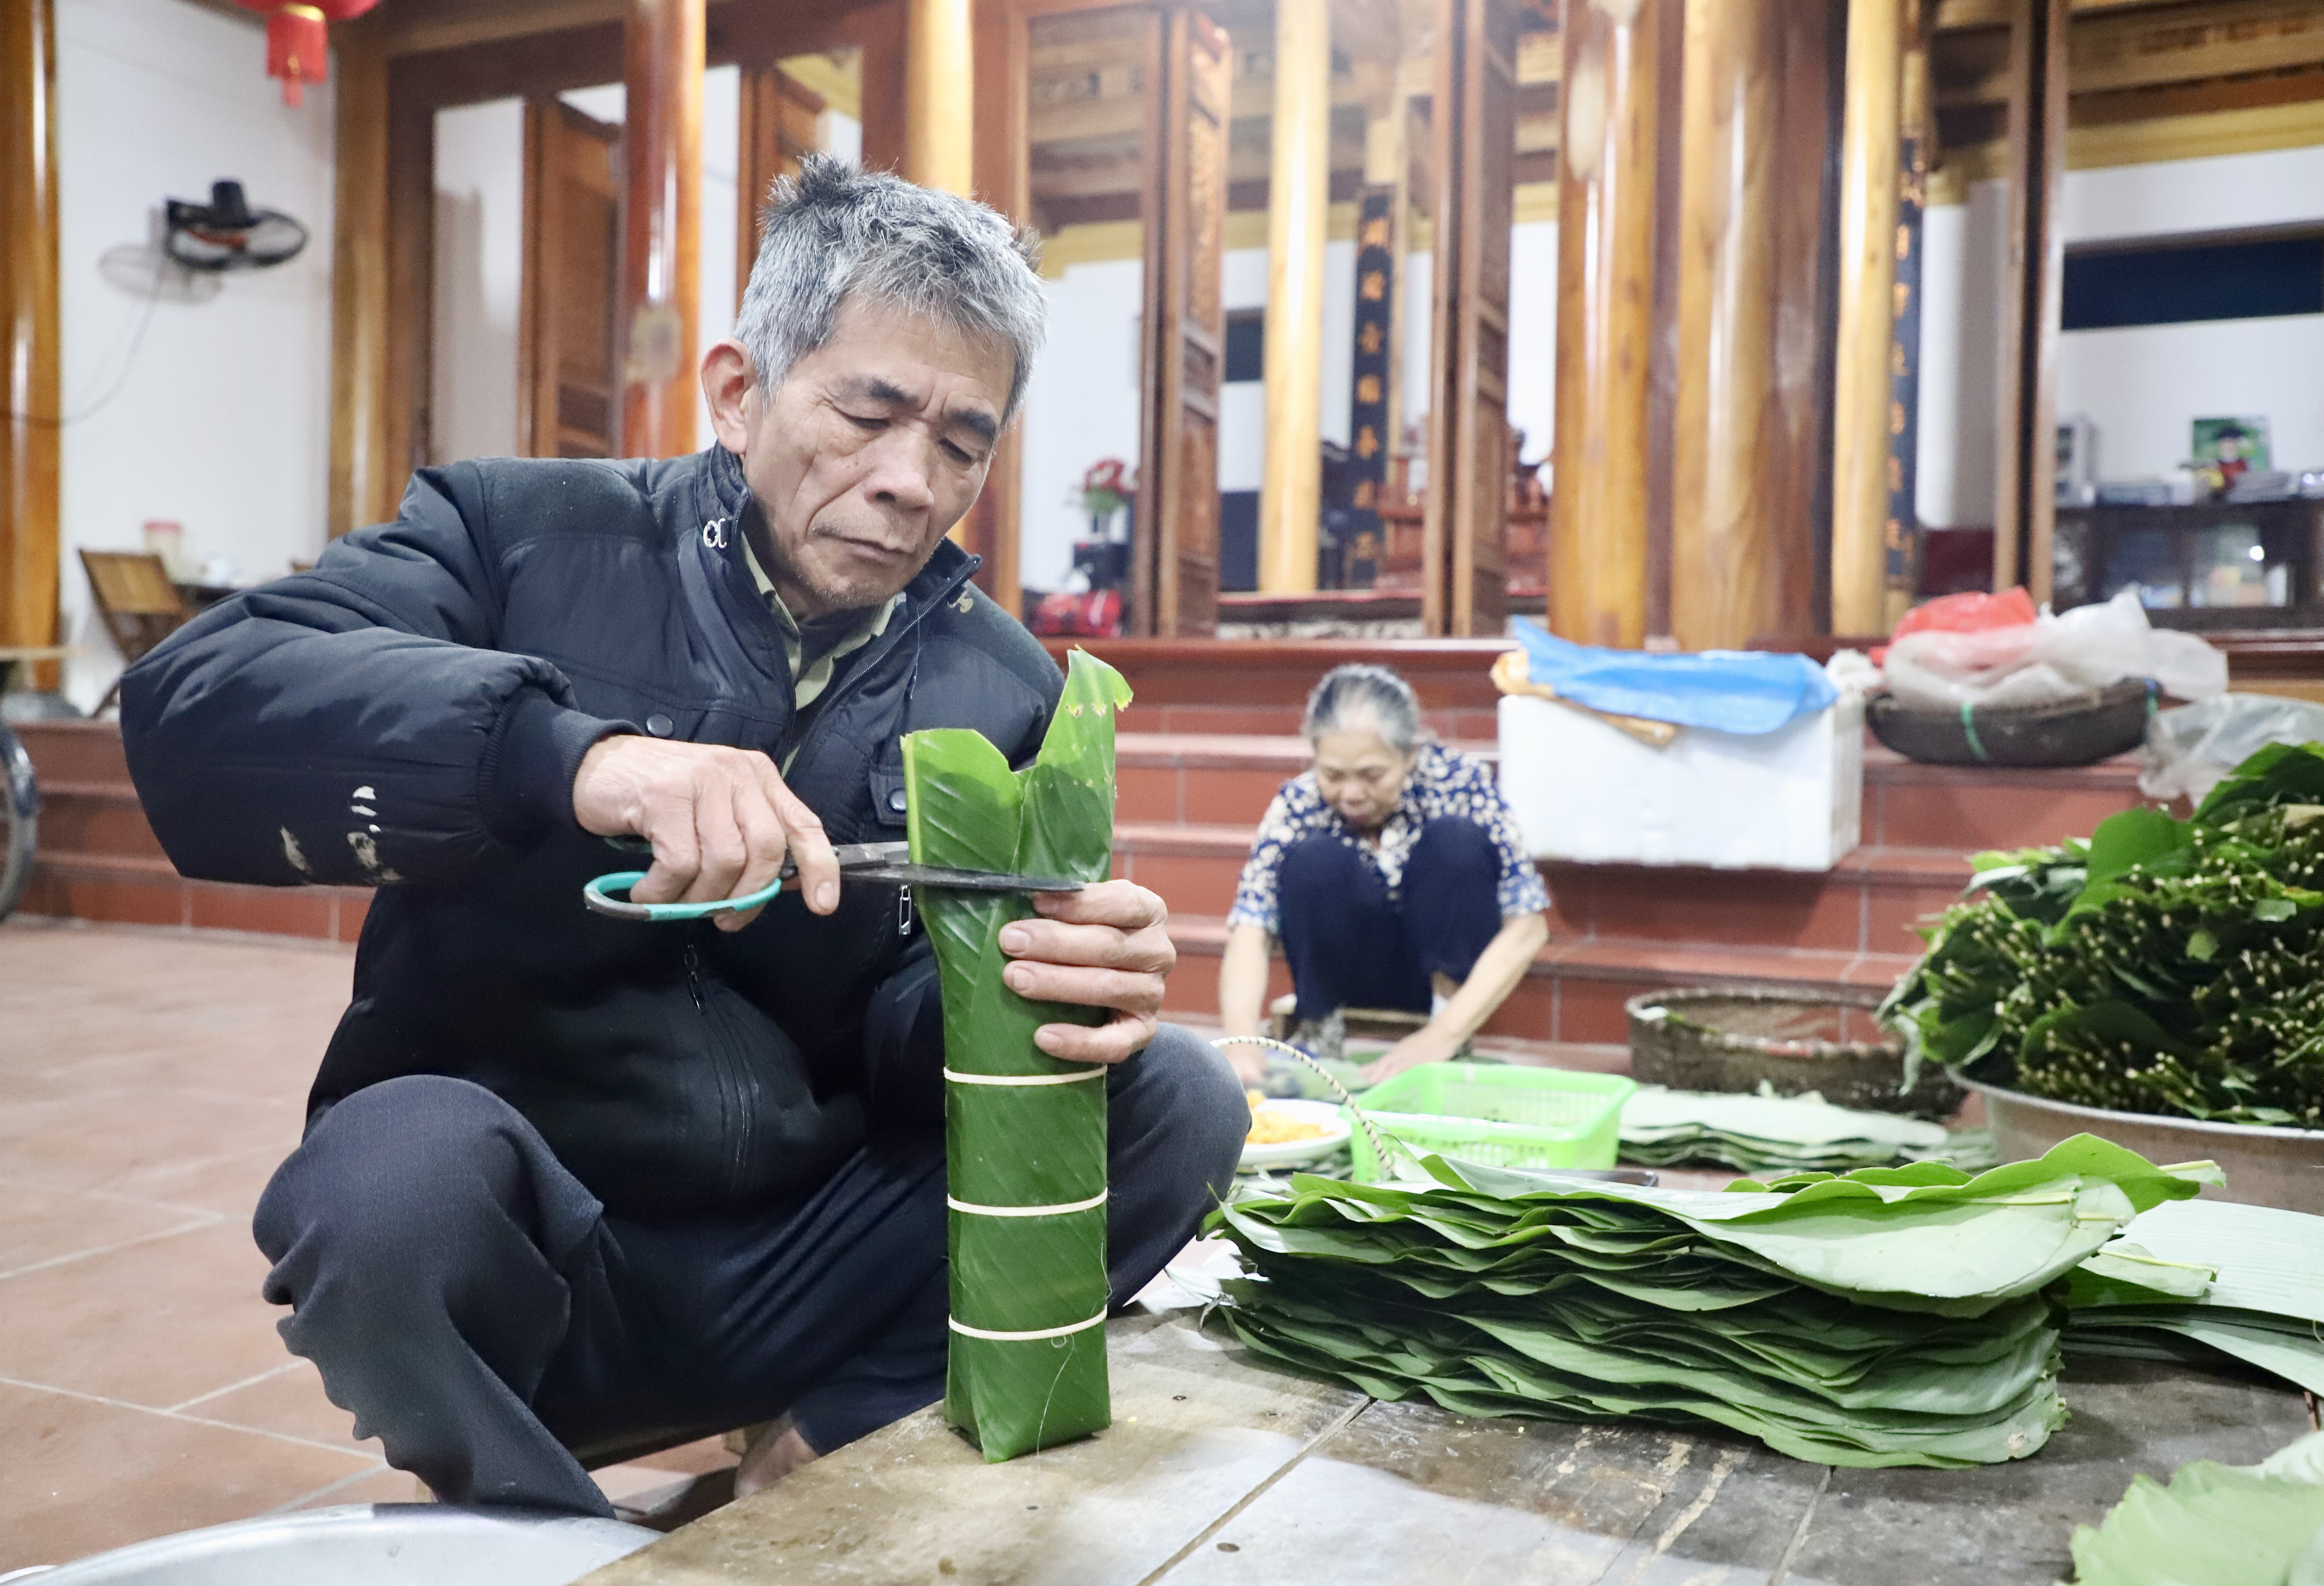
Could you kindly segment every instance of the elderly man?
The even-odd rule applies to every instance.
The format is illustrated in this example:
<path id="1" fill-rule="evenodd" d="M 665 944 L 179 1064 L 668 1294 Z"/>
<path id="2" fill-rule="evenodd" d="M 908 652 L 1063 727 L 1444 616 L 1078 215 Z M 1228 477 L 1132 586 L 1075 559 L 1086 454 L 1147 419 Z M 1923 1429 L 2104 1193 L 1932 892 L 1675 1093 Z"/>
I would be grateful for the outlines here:
<path id="1" fill-rule="evenodd" d="M 610 1512 L 581 1462 L 591 1451 L 775 1420 L 743 1463 L 746 1489 L 941 1397 L 947 1324 L 939 1000 L 932 953 L 894 887 L 842 885 L 831 845 L 902 835 L 901 734 L 927 726 L 974 727 L 1020 763 L 1035 753 L 1062 687 L 1056 667 L 1020 627 L 967 582 L 976 563 L 945 539 L 975 498 L 1044 333 L 1041 288 L 1010 226 L 982 206 L 817 160 L 776 193 L 737 328 L 702 364 L 717 444 L 678 461 L 481 461 L 420 472 L 392 523 L 347 535 L 306 573 L 208 611 L 128 675 L 124 741 L 152 825 L 183 873 L 217 880 L 375 885 L 346 1010 L 312 1087 L 306 1137 L 264 1192 L 254 1223 L 290 1349 L 317 1362 L 331 1397 L 444 1499 Z M 1120 1303 L 1185 1241 L 1230 1176 L 1248 1120 L 1227 1065 L 1198 1039 L 1155 1021 L 1173 954 L 1155 895 L 1113 882 L 1038 901 L 1038 916 L 1003 933 L 1016 991 L 1111 1010 L 1110 1022 L 1041 1028 L 1046 1052 L 1111 1065 L 1111 1278 Z M 728 912 L 715 926 L 622 923 L 582 909 L 583 882 L 621 862 L 607 837 L 651 843 L 641 901 L 715 900 L 756 892 L 794 855 L 801 884 L 752 919 Z"/>

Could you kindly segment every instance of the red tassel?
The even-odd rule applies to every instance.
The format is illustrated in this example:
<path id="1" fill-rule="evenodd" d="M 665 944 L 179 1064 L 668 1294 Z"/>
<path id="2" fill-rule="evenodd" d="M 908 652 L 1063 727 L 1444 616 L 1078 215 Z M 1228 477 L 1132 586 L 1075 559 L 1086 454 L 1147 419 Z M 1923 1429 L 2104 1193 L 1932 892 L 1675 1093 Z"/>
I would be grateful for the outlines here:
<path id="1" fill-rule="evenodd" d="M 283 79 L 285 103 L 293 107 L 301 106 L 303 84 L 326 80 L 328 74 L 327 32 L 323 11 L 310 5 L 290 4 L 271 13 L 267 20 L 268 74 Z"/>

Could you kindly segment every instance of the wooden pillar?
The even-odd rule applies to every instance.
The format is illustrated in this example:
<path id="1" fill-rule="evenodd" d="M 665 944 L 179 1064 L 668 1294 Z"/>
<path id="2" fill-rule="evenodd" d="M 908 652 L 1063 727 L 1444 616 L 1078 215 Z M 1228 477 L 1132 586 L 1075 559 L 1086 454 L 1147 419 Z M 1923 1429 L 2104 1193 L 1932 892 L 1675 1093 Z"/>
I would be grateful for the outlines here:
<path id="1" fill-rule="evenodd" d="M 1644 641 L 1648 596 L 1649 392 L 1655 263 L 1658 6 L 1678 0 L 1572 0 L 1566 8 L 1560 186 L 1560 251 L 1553 512 L 1548 585 L 1550 625 L 1562 636 L 1582 642 L 1636 647 Z"/>
<path id="2" fill-rule="evenodd" d="M 2066 138 L 2069 0 L 2014 0 L 2011 22 L 2007 283 L 2003 308 L 2003 349 L 1997 439 L 1995 588 L 2023 582 L 2036 601 L 2047 601 L 2052 591 L 2055 461 L 2055 355 L 2061 319 L 2062 237 L 2055 215 L 2062 195 Z"/>
<path id="3" fill-rule="evenodd" d="M 1029 32 L 1027 18 L 1013 6 L 987 4 L 977 8 L 973 42 L 977 74 L 986 88 L 973 97 L 975 189 L 978 196 L 1022 226 L 1029 220 L 1029 140 L 1028 136 Z M 997 444 L 982 493 L 954 536 L 964 548 L 983 559 L 974 579 L 1009 613 L 1019 614 L 1023 603 L 1020 567 L 1021 427 L 1011 424 Z"/>
<path id="4" fill-rule="evenodd" d="M 55 140 L 55 13 L 53 0 L 8 0 L 0 5 L 0 645 L 47 646 L 58 640 L 60 541 L 60 353 L 58 191 Z M 34 669 L 34 687 L 56 687 L 56 665 L 46 661 Z"/>
<path id="5" fill-rule="evenodd" d="M 1901 0 L 1849 0 L 1841 177 L 1839 299 L 1833 417 L 1833 493 L 1831 581 L 1832 630 L 1849 636 L 1885 632 L 1890 397 L 1890 356 L 1895 315 L 1892 299 L 1900 142 Z"/>
<path id="6" fill-rule="evenodd" d="M 1331 38 L 1327 0 L 1277 0 L 1272 109 L 1268 272 L 1264 352 L 1265 455 L 1259 505 L 1259 586 L 1267 593 L 1305 593 L 1316 587 L 1321 476 L 1320 421 L 1323 271 L 1328 212 Z"/>
<path id="7" fill-rule="evenodd" d="M 965 196 L 973 190 L 974 122 L 971 0 L 908 0 L 906 41 L 906 130 L 904 174 L 915 183 Z"/>
<path id="8" fill-rule="evenodd" d="M 1692 0 L 1687 7 L 1678 273 L 1678 412 L 1675 416 L 1671 511 L 1671 630 L 1683 649 L 1739 649 L 1765 632 L 1809 632 L 1814 571 L 1807 512 L 1784 512 L 1783 413 L 1775 399 L 1775 319 L 1780 303 L 1778 275 L 1778 131 L 1784 121 L 1783 23 L 1778 0 Z"/>
<path id="9" fill-rule="evenodd" d="M 696 352 L 699 230 L 701 92 L 706 60 L 705 0 L 629 0 L 624 26 L 626 96 L 624 155 L 627 167 L 621 324 L 625 327 L 622 450 L 632 456 L 674 456 L 694 450 L 698 381 Z"/>
<path id="10" fill-rule="evenodd" d="M 360 22 L 337 30 L 335 44 L 335 186 L 332 263 L 331 446 L 327 520 L 331 537 L 392 517 L 409 470 L 408 460 L 391 452 L 391 389 L 386 376 L 389 335 L 389 127 L 387 59 L 375 28 Z"/>

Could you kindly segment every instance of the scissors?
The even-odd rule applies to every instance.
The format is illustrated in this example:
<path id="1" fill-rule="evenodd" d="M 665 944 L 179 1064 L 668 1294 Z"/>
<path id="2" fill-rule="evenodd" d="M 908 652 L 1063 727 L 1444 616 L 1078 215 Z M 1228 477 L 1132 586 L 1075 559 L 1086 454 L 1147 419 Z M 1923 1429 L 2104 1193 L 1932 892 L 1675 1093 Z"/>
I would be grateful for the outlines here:
<path id="1" fill-rule="evenodd" d="M 834 850 L 844 880 L 916 887 L 1001 892 L 1078 892 L 1084 885 L 1075 881 L 911 863 L 907 842 L 837 845 Z M 706 902 L 650 904 L 631 902 L 626 895 L 648 872 L 633 870 L 601 875 L 585 885 L 583 900 L 590 910 L 620 919 L 658 922 L 695 920 L 724 912 L 749 910 L 768 903 L 797 880 L 797 864 L 788 856 L 774 883 L 751 895 Z M 634 852 L 647 847 L 640 839 L 607 839 L 615 846 Z"/>

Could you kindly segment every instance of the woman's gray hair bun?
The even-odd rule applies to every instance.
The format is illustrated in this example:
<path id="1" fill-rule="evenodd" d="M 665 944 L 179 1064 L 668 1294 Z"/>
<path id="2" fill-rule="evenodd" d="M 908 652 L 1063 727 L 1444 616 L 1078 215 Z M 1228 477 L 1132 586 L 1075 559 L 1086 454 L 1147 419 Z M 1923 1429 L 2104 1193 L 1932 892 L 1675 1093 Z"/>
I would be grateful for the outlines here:
<path id="1" fill-rule="evenodd" d="M 1380 665 L 1360 663 L 1337 667 L 1324 675 L 1308 698 L 1303 729 L 1311 744 L 1326 734 L 1370 724 L 1396 752 L 1408 756 L 1433 736 L 1422 724 L 1417 698 L 1410 686 L 1397 673 Z"/>

